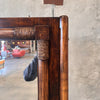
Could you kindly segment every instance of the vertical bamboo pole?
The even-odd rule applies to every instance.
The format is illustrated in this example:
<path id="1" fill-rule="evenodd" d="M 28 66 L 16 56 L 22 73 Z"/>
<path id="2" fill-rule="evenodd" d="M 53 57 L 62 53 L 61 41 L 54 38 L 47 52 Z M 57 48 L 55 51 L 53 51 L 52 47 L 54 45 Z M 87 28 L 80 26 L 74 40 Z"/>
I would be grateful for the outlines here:
<path id="1" fill-rule="evenodd" d="M 60 26 L 61 30 L 60 39 L 60 100 L 68 100 L 68 20 L 67 16 L 62 16 L 60 19 Z"/>
<path id="2" fill-rule="evenodd" d="M 38 57 L 38 100 L 48 100 L 49 98 L 49 86 L 48 83 L 49 85 L 48 80 L 48 66 L 49 52 L 49 41 L 43 40 L 38 40 L 37 43 Z"/>

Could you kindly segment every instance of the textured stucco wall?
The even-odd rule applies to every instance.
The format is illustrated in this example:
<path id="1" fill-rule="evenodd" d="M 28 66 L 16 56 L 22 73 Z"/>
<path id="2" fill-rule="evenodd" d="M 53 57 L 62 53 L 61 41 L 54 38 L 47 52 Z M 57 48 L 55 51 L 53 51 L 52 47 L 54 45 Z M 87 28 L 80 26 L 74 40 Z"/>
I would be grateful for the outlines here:
<path id="1" fill-rule="evenodd" d="M 56 6 L 55 9 L 55 16 L 68 15 L 69 17 L 69 100 L 100 100 L 100 0 L 64 0 L 64 6 Z M 30 15 L 33 17 L 37 17 L 41 16 L 44 17 L 48 16 L 52 16 L 51 7 L 53 6 L 49 5 L 43 5 L 43 0 L 0 0 L 0 17 L 21 17 Z"/>

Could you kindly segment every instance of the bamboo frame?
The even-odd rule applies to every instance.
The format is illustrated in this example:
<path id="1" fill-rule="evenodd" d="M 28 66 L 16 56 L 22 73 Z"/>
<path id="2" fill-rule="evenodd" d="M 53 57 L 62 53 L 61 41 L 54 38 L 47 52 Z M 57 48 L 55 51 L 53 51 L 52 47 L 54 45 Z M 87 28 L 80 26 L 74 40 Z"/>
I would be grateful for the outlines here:
<path id="1" fill-rule="evenodd" d="M 48 69 L 49 65 L 48 67 L 49 51 L 49 30 L 48 26 L 42 25 L 37 25 L 33 27 L 21 27 L 21 28 L 19 27 L 15 28 L 11 29 L 13 28 L 8 28 L 0 29 L 0 38 L 3 39 L 22 39 L 27 40 L 31 39 L 36 40 L 34 39 L 38 40 L 38 44 L 42 42 L 43 42 L 42 45 L 43 43 L 42 47 L 40 44 L 38 47 L 38 52 L 39 50 L 38 55 L 38 78 L 39 76 L 38 81 L 38 99 L 41 100 L 49 100 L 49 87 L 48 83 L 49 85 L 48 74 Z M 43 48 L 44 44 L 48 44 L 46 48 L 43 49 Z M 43 54 L 39 52 L 43 51 L 43 53 Z M 43 50 L 44 50 L 46 51 L 44 52 Z M 45 57 L 46 55 L 46 59 Z"/>
<path id="2" fill-rule="evenodd" d="M 39 40 L 48 41 L 49 43 L 49 58 L 44 60 L 39 58 L 38 63 L 38 80 L 39 78 L 38 85 L 38 100 L 68 100 L 68 20 L 67 16 L 60 16 L 62 17 L 46 18 L 0 18 L 0 38 L 3 39 L 9 39 L 34 40 Z M 32 32 L 30 34 L 30 28 Z M 21 29 L 21 34 L 20 32 Z"/>

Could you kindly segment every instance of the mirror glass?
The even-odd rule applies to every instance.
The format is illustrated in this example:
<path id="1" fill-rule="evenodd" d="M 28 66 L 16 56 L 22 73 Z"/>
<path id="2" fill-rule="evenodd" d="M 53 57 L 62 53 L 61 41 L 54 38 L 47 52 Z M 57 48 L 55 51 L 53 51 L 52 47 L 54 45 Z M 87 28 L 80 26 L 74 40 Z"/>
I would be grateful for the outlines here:
<path id="1" fill-rule="evenodd" d="M 27 68 L 34 58 L 34 57 L 36 54 L 36 49 L 37 51 L 36 45 L 36 41 L 28 40 L 0 40 L 0 95 L 0 100 L 31 100 L 38 100 L 38 86 L 37 77 L 32 81 L 25 81 L 23 75 L 24 70 Z"/>

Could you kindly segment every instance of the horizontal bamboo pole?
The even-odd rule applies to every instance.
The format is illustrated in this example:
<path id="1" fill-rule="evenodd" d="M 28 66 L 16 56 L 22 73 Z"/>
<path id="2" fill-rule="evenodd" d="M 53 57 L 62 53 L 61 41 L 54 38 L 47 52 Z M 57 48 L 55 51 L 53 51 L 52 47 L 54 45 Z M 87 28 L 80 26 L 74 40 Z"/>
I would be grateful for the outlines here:
<path id="1" fill-rule="evenodd" d="M 36 40 L 34 39 L 38 40 L 42 39 L 43 40 L 48 40 L 49 36 L 48 38 L 48 33 L 49 29 L 47 25 L 37 25 L 33 27 L 23 27 L 9 28 L 0 28 L 0 39 L 9 39 L 24 40 Z"/>
<path id="2" fill-rule="evenodd" d="M 12 39 L 14 36 L 14 29 L 12 28 L 1 28 L 0 31 L 0 39 L 8 39 L 6 38 Z"/>

